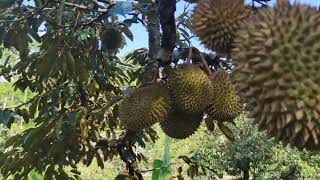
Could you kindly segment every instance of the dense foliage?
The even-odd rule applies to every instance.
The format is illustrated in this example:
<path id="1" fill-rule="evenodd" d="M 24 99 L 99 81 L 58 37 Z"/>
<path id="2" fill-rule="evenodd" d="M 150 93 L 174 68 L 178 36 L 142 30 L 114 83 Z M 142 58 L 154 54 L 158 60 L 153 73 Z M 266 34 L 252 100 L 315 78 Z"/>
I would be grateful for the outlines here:
<path id="1" fill-rule="evenodd" d="M 246 173 L 255 179 L 318 179 L 320 176 L 319 172 L 320 170 L 320 157 L 317 153 L 306 151 L 300 151 L 295 148 L 281 144 L 266 136 L 265 132 L 259 132 L 255 126 L 253 126 L 251 120 L 246 118 L 245 115 L 237 119 L 237 129 L 235 134 L 236 138 L 235 142 L 226 141 L 225 137 L 207 136 L 204 145 L 196 153 L 199 158 L 196 162 L 201 166 L 210 168 L 207 172 L 211 178 L 228 174 L 238 177 L 243 177 Z M 215 171 L 210 171 L 211 168 Z"/>

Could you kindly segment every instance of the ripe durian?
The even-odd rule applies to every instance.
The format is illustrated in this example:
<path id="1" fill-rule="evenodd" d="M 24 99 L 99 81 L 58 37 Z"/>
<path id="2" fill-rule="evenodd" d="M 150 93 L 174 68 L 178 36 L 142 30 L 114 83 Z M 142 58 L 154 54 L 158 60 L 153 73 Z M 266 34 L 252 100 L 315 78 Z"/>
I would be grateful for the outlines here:
<path id="1" fill-rule="evenodd" d="M 192 17 L 192 28 L 195 34 L 197 35 L 207 48 L 214 50 L 220 53 L 229 53 L 231 48 L 234 37 L 236 32 L 249 15 L 251 11 L 249 7 L 245 6 L 244 1 L 242 0 L 200 0 L 194 10 Z"/>
<path id="2" fill-rule="evenodd" d="M 157 84 L 155 85 L 150 85 L 143 87 L 138 88 L 133 91 L 129 96 L 124 98 L 119 107 L 119 117 L 120 121 L 127 129 L 138 130 L 149 127 L 158 122 L 162 121 L 167 117 L 167 113 L 170 108 L 170 99 L 167 87 L 162 84 Z"/>
<path id="3" fill-rule="evenodd" d="M 103 29 L 100 36 L 102 47 L 108 50 L 116 50 L 121 47 L 124 42 L 124 40 L 120 31 L 120 30 L 114 27 L 107 27 Z"/>
<path id="4" fill-rule="evenodd" d="M 176 106 L 176 108 L 187 113 L 194 114 L 202 113 L 206 109 L 210 102 L 206 99 L 211 95 L 211 85 L 210 78 L 199 68 L 195 65 L 189 64 L 183 64 L 178 67 L 170 72 L 168 78 L 168 83 L 170 94 L 172 98 L 173 102 Z"/>
<path id="5" fill-rule="evenodd" d="M 161 128 L 165 134 L 166 134 L 170 137 L 177 139 L 184 139 L 192 135 L 199 127 L 201 123 L 202 117 L 202 115 L 193 115 L 187 114 L 183 112 L 179 112 L 174 110 L 174 111 L 169 113 L 167 119 L 164 121 L 160 123 L 161 127 Z"/>
<path id="6" fill-rule="evenodd" d="M 249 116 L 255 119 L 261 129 L 266 129 L 268 134 L 278 137 L 278 139 L 291 144 L 300 148 L 305 147 L 308 149 L 320 149 L 320 75 L 319 71 L 320 67 L 320 13 L 317 9 L 297 4 L 282 3 L 272 8 L 258 10 L 258 14 L 251 21 L 246 24 L 246 28 L 240 31 L 235 42 L 235 46 L 232 55 L 234 61 L 238 64 L 233 74 L 233 76 L 239 88 L 241 94 L 246 104 L 246 109 L 250 112 Z"/>
<path id="7" fill-rule="evenodd" d="M 206 113 L 212 119 L 214 119 L 221 122 L 226 121 L 230 121 L 237 117 L 242 111 L 243 106 L 242 105 L 239 96 L 238 96 L 236 91 L 235 86 L 230 79 L 227 73 L 223 72 L 216 72 L 212 78 L 211 77 L 212 85 L 212 91 L 214 92 L 212 98 L 212 103 L 209 107 Z"/>
<path id="8" fill-rule="evenodd" d="M 208 117 L 206 118 L 205 119 L 205 124 L 208 130 L 210 131 L 214 131 L 215 127 L 214 120 Z"/>

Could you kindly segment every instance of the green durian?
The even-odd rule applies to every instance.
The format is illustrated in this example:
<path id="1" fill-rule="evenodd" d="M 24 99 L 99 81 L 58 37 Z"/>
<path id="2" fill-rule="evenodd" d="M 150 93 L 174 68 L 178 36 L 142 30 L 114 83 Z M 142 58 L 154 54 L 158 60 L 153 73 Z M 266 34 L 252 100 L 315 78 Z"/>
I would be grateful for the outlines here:
<path id="1" fill-rule="evenodd" d="M 320 149 L 320 70 L 320 12 L 315 8 L 299 4 L 282 3 L 272 8 L 261 9 L 244 27 L 238 34 L 235 40 L 235 48 L 233 49 L 232 56 L 237 67 L 233 73 L 233 77 L 239 88 L 241 96 L 246 104 L 246 110 L 250 112 L 249 117 L 254 118 L 259 125 L 260 129 L 265 129 L 269 135 L 277 137 L 280 140 L 301 148 L 314 149 Z"/>
<path id="2" fill-rule="evenodd" d="M 181 112 L 174 110 L 175 111 L 170 112 L 166 120 L 160 123 L 161 128 L 165 134 L 169 136 L 170 137 L 177 139 L 184 139 L 192 135 L 199 127 L 201 123 L 202 117 L 202 115 L 192 115 Z"/>
<path id="3" fill-rule="evenodd" d="M 221 122 L 226 121 L 230 121 L 237 117 L 242 111 L 243 110 L 243 106 L 238 95 L 234 85 L 230 79 L 228 74 L 224 72 L 216 72 L 212 78 L 211 77 L 212 86 L 213 96 L 211 97 L 212 101 L 206 113 L 212 119 L 214 119 Z"/>
<path id="4" fill-rule="evenodd" d="M 160 122 L 166 119 L 168 113 L 171 107 L 170 105 L 171 103 L 169 95 L 168 89 L 165 85 L 161 84 L 154 85 L 150 85 L 143 87 L 138 88 L 133 91 L 129 96 L 125 97 L 119 106 L 119 117 L 120 121 L 127 129 L 138 130 L 149 127 L 158 122 Z"/>
<path id="5" fill-rule="evenodd" d="M 195 65 L 189 64 L 184 64 L 170 71 L 168 78 L 168 84 L 171 97 L 172 97 L 173 103 L 177 109 L 190 114 L 195 114 L 202 113 L 206 109 L 210 102 L 206 99 L 211 95 L 211 83 L 209 77 L 199 68 Z"/>
<path id="6" fill-rule="evenodd" d="M 197 4 L 193 12 L 192 19 L 192 29 L 196 35 L 197 35 L 207 48 L 214 50 L 220 53 L 229 53 L 231 49 L 234 37 L 241 24 L 249 17 L 251 11 L 250 7 L 246 7 L 243 0 L 200 0 Z"/>

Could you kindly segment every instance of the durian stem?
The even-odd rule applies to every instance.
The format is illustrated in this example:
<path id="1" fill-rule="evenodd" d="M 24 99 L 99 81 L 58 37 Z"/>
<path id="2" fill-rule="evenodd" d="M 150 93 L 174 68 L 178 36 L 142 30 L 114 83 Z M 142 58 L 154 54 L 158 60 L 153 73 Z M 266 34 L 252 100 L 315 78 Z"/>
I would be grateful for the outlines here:
<path id="1" fill-rule="evenodd" d="M 204 57 L 202 53 L 198 50 L 197 50 L 200 56 L 201 60 L 207 71 L 209 76 L 213 76 L 213 74 L 207 63 L 207 62 Z"/>
<path id="2" fill-rule="evenodd" d="M 282 5 L 288 3 L 288 0 L 277 0 L 277 5 Z"/>
<path id="3" fill-rule="evenodd" d="M 191 64 L 192 58 L 192 47 L 190 47 L 188 52 L 187 63 L 187 64 Z"/>

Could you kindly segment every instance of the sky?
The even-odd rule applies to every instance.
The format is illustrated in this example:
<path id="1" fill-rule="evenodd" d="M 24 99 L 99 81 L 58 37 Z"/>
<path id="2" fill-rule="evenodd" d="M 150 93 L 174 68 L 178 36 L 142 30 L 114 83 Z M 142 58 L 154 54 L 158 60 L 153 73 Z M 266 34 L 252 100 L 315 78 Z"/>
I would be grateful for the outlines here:
<path id="1" fill-rule="evenodd" d="M 148 35 L 146 29 L 140 24 L 133 24 L 130 29 L 132 32 L 134 36 L 134 41 L 129 41 L 131 40 L 127 39 L 127 44 L 120 52 L 120 56 L 122 56 L 126 54 L 135 49 L 141 48 L 143 47 L 147 48 L 148 46 Z M 318 7 L 320 6 L 320 0 L 290 0 L 288 1 L 309 4 L 313 6 Z M 177 3 L 176 16 L 177 16 L 183 12 L 184 6 L 186 5 L 186 1 L 181 0 Z M 192 42 L 192 46 L 198 47 L 199 49 L 203 51 L 207 51 L 201 44 L 199 40 L 196 38 L 191 41 Z M 30 5 L 34 4 L 33 0 L 24 0 L 24 3 Z M 276 0 L 271 0 L 268 5 L 272 5 L 275 4 Z M 247 4 L 248 3 L 251 4 L 251 0 L 245 0 Z M 192 10 L 194 6 L 194 4 L 190 6 L 190 10 Z M 121 1 L 125 1 L 127 0 L 123 0 Z"/>
<path id="2" fill-rule="evenodd" d="M 142 25 L 138 24 L 135 24 L 130 28 L 134 36 L 134 41 L 132 42 L 129 40 L 127 40 L 127 46 L 122 49 L 120 53 L 121 54 L 126 54 L 134 49 L 140 48 L 143 47 L 148 47 L 148 38 L 147 33 L 145 29 Z M 289 0 L 292 2 L 296 2 L 313 5 L 313 6 L 318 7 L 320 6 L 320 0 Z M 186 4 L 185 2 L 181 0 L 177 5 L 176 13 L 174 14 L 178 15 L 182 13 L 183 11 L 184 5 Z M 207 51 L 201 44 L 199 40 L 196 38 L 192 40 L 192 46 L 198 47 L 201 51 Z M 271 0 L 268 5 L 272 5 L 275 4 L 276 0 Z M 251 0 L 246 0 L 246 3 L 251 3 Z M 192 4 L 191 9 L 193 9 L 194 5 L 193 6 Z"/>

